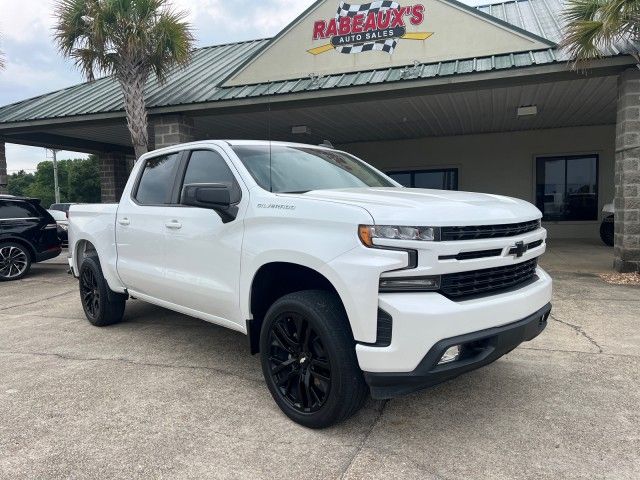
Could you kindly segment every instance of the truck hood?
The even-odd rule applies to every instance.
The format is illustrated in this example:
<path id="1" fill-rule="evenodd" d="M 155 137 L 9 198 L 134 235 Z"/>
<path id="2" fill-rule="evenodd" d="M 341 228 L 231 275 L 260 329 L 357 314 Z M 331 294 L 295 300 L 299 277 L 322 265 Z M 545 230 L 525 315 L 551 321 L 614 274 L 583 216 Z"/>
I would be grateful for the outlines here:
<path id="1" fill-rule="evenodd" d="M 372 216 L 376 224 L 428 226 L 453 226 L 486 225 L 523 222 L 541 218 L 541 212 L 529 202 L 513 198 L 498 195 L 464 192 L 421 189 L 391 188 L 360 188 L 311 191 L 300 195 L 301 197 L 359 206 L 366 209 Z"/>

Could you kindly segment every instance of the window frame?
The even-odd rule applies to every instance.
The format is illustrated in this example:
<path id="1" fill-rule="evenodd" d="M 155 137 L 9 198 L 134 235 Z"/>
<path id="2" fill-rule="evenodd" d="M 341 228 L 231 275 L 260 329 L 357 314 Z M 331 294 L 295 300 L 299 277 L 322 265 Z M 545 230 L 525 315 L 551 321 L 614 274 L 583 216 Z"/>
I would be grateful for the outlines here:
<path id="1" fill-rule="evenodd" d="M 542 221 L 546 223 L 557 224 L 579 224 L 598 223 L 600 220 L 600 164 L 601 154 L 597 152 L 584 152 L 582 153 L 558 154 L 553 154 L 535 155 L 533 165 L 533 204 L 542 212 L 543 216 Z M 539 183 L 538 174 L 538 165 L 540 161 L 545 162 L 551 160 L 564 160 L 564 194 L 566 197 L 567 185 L 567 174 L 568 164 L 567 160 L 595 158 L 596 162 L 595 175 L 595 199 L 596 207 L 593 219 L 586 220 L 568 219 L 544 219 L 544 198 L 541 209 L 538 202 L 538 187 Z"/>
<path id="2" fill-rule="evenodd" d="M 144 164 L 140 168 L 136 180 L 131 191 L 130 198 L 132 202 L 138 206 L 147 207 L 165 207 L 174 205 L 176 185 L 177 179 L 180 177 L 183 166 L 185 154 L 188 150 L 182 150 L 178 151 L 174 151 L 151 156 L 144 160 Z M 147 163 L 152 160 L 165 156 L 170 156 L 173 155 L 179 155 L 177 160 L 178 164 L 175 177 L 170 189 L 171 191 L 168 197 L 169 203 L 157 204 L 148 204 L 139 202 L 137 196 L 142 178 L 146 169 Z"/>
<path id="3" fill-rule="evenodd" d="M 414 169 L 396 170 L 384 172 L 384 173 L 397 183 L 400 183 L 390 175 L 403 174 L 407 174 L 411 175 L 411 187 L 404 187 L 407 188 L 419 188 L 414 186 L 415 184 L 415 174 L 424 173 L 431 173 L 442 172 L 442 173 L 455 171 L 455 190 L 449 190 L 452 191 L 459 191 L 460 171 L 459 167 L 439 167 L 441 168 Z"/>
<path id="4" fill-rule="evenodd" d="M 174 190 L 172 193 L 172 202 L 171 206 L 177 206 L 187 208 L 199 208 L 183 205 L 180 202 L 184 186 L 184 182 L 191 157 L 195 152 L 210 151 L 218 154 L 227 167 L 233 179 L 234 185 L 233 185 L 238 194 L 238 200 L 233 204 L 238 204 L 241 202 L 243 195 L 242 189 L 238 180 L 238 175 L 232 164 L 226 156 L 224 151 L 209 147 L 204 147 L 200 148 L 195 148 L 186 150 L 181 153 L 183 153 L 176 178 L 176 182 L 174 185 Z"/>

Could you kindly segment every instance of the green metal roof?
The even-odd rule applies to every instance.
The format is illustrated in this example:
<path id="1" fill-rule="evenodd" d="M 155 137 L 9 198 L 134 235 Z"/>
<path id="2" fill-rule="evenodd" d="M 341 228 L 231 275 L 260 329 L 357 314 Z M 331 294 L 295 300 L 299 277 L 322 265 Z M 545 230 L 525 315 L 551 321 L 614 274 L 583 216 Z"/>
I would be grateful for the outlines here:
<path id="1" fill-rule="evenodd" d="M 189 66 L 172 72 L 164 84 L 160 84 L 154 79 L 150 79 L 146 90 L 147 104 L 151 111 L 155 108 L 260 97 L 376 84 L 467 74 L 477 72 L 499 71 L 568 61 L 568 57 L 556 47 L 541 50 L 413 65 L 409 66 L 332 75 L 315 78 L 308 77 L 264 84 L 229 87 L 221 87 L 231 73 L 237 71 L 269 43 L 269 39 L 258 40 L 197 49 Z M 0 108 L 0 128 L 4 124 L 117 112 L 123 112 L 122 94 L 116 81 L 111 78 L 103 78 L 90 83 L 85 83 Z M 545 39 L 552 45 L 561 38 L 561 26 L 558 19 L 562 5 L 561 0 L 516 0 L 477 7 L 477 11 Z M 621 53 L 614 49 L 607 53 L 613 56 Z"/>
<path id="2" fill-rule="evenodd" d="M 269 39 L 251 41 L 207 47 L 195 50 L 192 60 L 186 68 L 177 68 L 168 75 L 167 81 L 160 85 L 155 78 L 150 78 L 146 88 L 147 103 L 150 108 L 162 106 L 204 102 L 217 92 L 222 81 L 228 76 L 229 72 L 247 59 L 257 50 L 265 46 Z M 124 110 L 122 93 L 116 80 L 111 77 L 105 77 L 92 82 L 84 83 L 9 105 L 0 108 L 0 124 L 47 118 L 55 118 L 120 111 Z"/>

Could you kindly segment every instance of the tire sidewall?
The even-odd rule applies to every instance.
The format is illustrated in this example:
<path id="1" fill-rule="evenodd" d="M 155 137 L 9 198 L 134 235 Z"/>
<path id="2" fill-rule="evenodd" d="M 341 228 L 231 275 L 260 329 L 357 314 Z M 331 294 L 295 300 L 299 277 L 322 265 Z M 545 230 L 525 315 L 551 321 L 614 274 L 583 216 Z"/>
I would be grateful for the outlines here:
<path id="1" fill-rule="evenodd" d="M 10 278 L 2 277 L 0 275 L 0 282 L 4 282 L 13 281 L 19 280 L 25 277 L 30 271 L 32 265 L 32 261 L 31 254 L 28 249 L 23 245 L 19 243 L 13 242 L 0 242 L 0 249 L 8 247 L 14 247 L 19 249 L 26 255 L 27 259 L 27 265 L 24 271 L 19 275 L 15 277 Z"/>
<path id="2" fill-rule="evenodd" d="M 332 319 L 323 318 L 321 313 L 309 307 L 309 305 L 291 295 L 287 295 L 274 303 L 265 316 L 260 335 L 261 364 L 266 383 L 274 399 L 283 412 L 293 420 L 298 423 L 311 428 L 320 428 L 333 423 L 337 411 L 341 408 L 340 404 L 344 389 L 353 385 L 354 379 L 348 377 L 345 373 L 344 364 L 352 360 L 344 349 L 334 341 L 334 337 L 329 330 L 329 323 Z M 269 339 L 269 333 L 276 319 L 282 314 L 289 312 L 295 312 L 304 316 L 320 338 L 326 351 L 331 369 L 331 379 L 329 395 L 325 403 L 318 411 L 310 413 L 301 412 L 292 407 L 282 396 L 271 375 L 268 357 L 270 348 Z M 337 325 L 338 328 L 345 328 Z"/>
<path id="3" fill-rule="evenodd" d="M 80 300 L 87 320 L 94 326 L 103 326 L 105 317 L 106 307 L 106 303 L 108 300 L 107 284 L 102 273 L 98 260 L 93 257 L 88 257 L 83 260 L 81 265 L 79 274 L 81 283 L 83 274 L 86 269 L 90 269 L 95 277 L 100 295 L 99 306 L 100 310 L 98 316 L 94 317 L 88 312 L 82 297 L 82 291 L 80 286 Z"/>

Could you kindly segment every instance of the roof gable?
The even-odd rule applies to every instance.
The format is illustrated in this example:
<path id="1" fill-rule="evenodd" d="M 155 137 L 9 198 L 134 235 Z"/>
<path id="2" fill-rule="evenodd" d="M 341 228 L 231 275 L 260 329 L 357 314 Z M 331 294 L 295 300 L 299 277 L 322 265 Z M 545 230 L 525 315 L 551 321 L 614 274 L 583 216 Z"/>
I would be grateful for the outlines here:
<path id="1" fill-rule="evenodd" d="M 320 0 L 314 4 L 276 36 L 269 44 L 246 62 L 225 84 L 230 86 L 305 77 L 311 74 L 321 75 L 396 67 L 418 63 L 429 63 L 457 59 L 544 49 L 555 46 L 552 42 L 475 8 L 469 7 L 454 0 L 374 0 L 368 3 L 350 3 L 338 0 Z"/>

